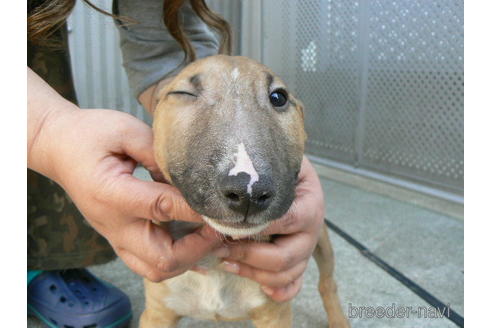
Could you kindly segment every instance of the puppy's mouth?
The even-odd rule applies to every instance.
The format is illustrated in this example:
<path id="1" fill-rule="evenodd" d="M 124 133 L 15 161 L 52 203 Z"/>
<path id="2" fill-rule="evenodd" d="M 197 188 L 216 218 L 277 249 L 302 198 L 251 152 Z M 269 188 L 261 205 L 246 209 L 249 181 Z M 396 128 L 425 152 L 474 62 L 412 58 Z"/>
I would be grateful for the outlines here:
<path id="1" fill-rule="evenodd" d="M 220 223 L 213 219 L 203 215 L 202 217 L 207 224 L 217 231 L 234 239 L 239 239 L 259 234 L 260 232 L 264 230 L 269 226 L 270 222 L 260 224 L 242 223 L 234 223 L 220 222 Z"/>

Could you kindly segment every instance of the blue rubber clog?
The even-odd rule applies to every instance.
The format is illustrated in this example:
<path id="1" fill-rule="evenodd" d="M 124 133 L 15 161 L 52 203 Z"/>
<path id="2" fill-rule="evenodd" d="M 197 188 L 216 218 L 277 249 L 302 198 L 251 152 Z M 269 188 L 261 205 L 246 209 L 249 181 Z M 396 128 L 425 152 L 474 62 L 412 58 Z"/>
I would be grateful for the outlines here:
<path id="1" fill-rule="evenodd" d="M 120 328 L 128 326 L 132 316 L 131 305 L 128 297 L 120 290 L 106 282 L 99 280 L 88 271 L 84 269 L 71 269 L 56 271 L 28 271 L 28 313 L 36 316 L 50 328 Z"/>

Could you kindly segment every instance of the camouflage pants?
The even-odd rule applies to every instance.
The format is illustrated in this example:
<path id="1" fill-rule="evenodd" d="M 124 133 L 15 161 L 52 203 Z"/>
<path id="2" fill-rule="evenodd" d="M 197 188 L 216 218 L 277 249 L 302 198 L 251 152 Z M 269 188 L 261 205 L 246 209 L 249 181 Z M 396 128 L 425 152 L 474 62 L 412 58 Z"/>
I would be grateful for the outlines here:
<path id="1" fill-rule="evenodd" d="M 106 240 L 90 227 L 63 189 L 54 182 L 43 176 L 33 171 L 28 169 L 27 175 L 28 187 L 27 209 L 28 215 L 28 236 L 27 255 L 28 269 L 49 270 L 76 268 L 84 267 L 90 265 L 105 263 L 115 258 L 115 254 Z M 28 66 L 32 69 L 65 98 L 76 103 L 76 99 L 71 74 L 65 25 L 54 36 L 62 42 L 62 48 L 56 50 L 33 45 L 28 43 Z"/>

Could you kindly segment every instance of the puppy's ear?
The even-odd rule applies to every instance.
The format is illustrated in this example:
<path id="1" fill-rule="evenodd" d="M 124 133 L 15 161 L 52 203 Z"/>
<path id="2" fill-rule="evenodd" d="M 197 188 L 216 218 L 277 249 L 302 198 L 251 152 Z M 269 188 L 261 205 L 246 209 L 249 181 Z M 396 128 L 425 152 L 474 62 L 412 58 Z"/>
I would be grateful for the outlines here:
<path id="1" fill-rule="evenodd" d="M 164 98 L 168 91 L 169 87 L 175 76 L 175 75 L 168 77 L 158 82 L 152 94 L 151 99 L 152 103 L 151 106 L 151 114 L 154 115 L 158 105 L 160 101 Z"/>

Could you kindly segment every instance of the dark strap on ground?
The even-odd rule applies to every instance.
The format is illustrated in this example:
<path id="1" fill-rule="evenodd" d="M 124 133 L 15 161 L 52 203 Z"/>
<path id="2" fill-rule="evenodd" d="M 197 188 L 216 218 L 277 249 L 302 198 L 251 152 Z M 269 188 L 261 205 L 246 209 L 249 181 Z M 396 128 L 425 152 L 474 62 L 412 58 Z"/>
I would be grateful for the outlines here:
<path id="1" fill-rule="evenodd" d="M 329 221 L 325 218 L 325 222 L 328 227 L 354 247 L 359 250 L 362 255 L 385 271 L 404 285 L 414 293 L 428 303 L 428 304 L 437 309 L 447 318 L 460 327 L 464 327 L 464 318 L 460 315 L 451 309 L 449 309 L 449 317 L 448 312 L 447 305 L 445 304 L 420 286 L 397 270 L 373 253 L 363 245 L 333 223 Z"/>

